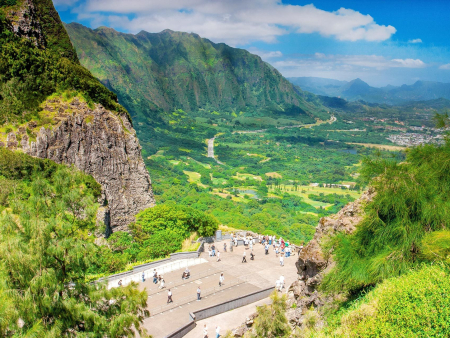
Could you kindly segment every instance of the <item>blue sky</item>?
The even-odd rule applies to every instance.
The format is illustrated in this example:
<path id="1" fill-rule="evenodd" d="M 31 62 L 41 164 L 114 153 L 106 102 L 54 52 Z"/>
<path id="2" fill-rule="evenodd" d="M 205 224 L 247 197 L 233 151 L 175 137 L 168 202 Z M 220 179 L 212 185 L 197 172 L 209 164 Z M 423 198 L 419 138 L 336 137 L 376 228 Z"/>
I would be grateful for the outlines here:
<path id="1" fill-rule="evenodd" d="M 450 1 L 396 0 L 341 0 L 293 1 L 283 0 L 118 0 L 53 0 L 64 22 L 78 22 L 92 28 L 104 25 L 123 32 L 136 33 L 142 30 L 153 32 L 169 29 L 196 33 L 215 42 L 224 42 L 233 46 L 246 49 L 260 56 L 275 67 L 285 76 L 313 76 L 345 80 L 351 80 L 358 77 L 374 86 L 411 84 L 418 80 L 450 82 L 450 24 L 448 18 L 450 11 Z"/>

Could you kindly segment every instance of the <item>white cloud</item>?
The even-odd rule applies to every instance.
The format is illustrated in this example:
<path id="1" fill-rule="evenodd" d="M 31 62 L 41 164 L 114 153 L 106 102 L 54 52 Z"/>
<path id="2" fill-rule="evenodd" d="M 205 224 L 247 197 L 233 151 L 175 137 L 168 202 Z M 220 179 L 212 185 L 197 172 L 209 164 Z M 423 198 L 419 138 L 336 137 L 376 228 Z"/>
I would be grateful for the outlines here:
<path id="1" fill-rule="evenodd" d="M 77 8 L 76 12 L 82 15 L 95 15 L 97 20 L 101 20 L 131 32 L 137 32 L 141 30 L 152 32 L 158 32 L 167 28 L 172 30 L 193 32 L 217 42 L 226 42 L 234 45 L 247 43 L 253 41 L 275 42 L 279 36 L 291 33 L 317 33 L 323 36 L 330 37 L 343 41 L 381 41 L 389 39 L 397 30 L 392 26 L 378 25 L 371 16 L 349 9 L 342 8 L 332 12 L 321 10 L 312 5 L 285 5 L 279 0 L 154 0 L 150 1 L 136 0 L 86 0 L 84 4 Z M 58 2 L 66 2 L 71 0 L 54 0 Z"/>
<path id="2" fill-rule="evenodd" d="M 419 38 L 417 39 L 412 39 L 407 42 L 410 43 L 415 44 L 419 43 L 422 43 L 423 41 Z"/>
<path id="3" fill-rule="evenodd" d="M 275 58 L 279 58 L 283 56 L 282 52 L 280 51 L 268 51 L 260 50 L 256 48 L 252 47 L 251 46 L 248 50 L 250 53 L 255 54 L 259 56 L 264 60 L 274 59 Z"/>
<path id="4" fill-rule="evenodd" d="M 440 66 L 439 69 L 448 70 L 450 70 L 450 62 L 449 64 L 445 64 Z"/>
<path id="5" fill-rule="evenodd" d="M 393 59 L 392 61 L 391 59 L 392 65 L 391 67 L 396 67 L 415 68 L 422 68 L 426 66 L 426 65 L 422 60 L 418 59 Z"/>

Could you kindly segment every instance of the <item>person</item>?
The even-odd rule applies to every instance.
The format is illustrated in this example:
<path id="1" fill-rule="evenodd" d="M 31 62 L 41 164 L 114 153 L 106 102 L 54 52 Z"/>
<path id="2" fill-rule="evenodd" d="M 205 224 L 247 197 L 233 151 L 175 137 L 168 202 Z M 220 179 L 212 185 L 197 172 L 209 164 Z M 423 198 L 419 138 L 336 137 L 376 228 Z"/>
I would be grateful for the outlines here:
<path id="1" fill-rule="evenodd" d="M 275 249 L 276 257 L 278 257 L 279 251 L 277 246 Z"/>
<path id="2" fill-rule="evenodd" d="M 204 338 L 208 338 L 208 329 L 206 324 L 204 324 L 203 333 Z"/>
<path id="3" fill-rule="evenodd" d="M 285 279 L 284 275 L 281 275 L 280 278 L 281 287 L 280 292 L 283 287 L 284 289 Z"/>
<path id="4" fill-rule="evenodd" d="M 249 259 L 254 260 L 254 256 L 255 256 L 253 253 L 252 251 L 250 255 L 252 257 Z"/>
<path id="5" fill-rule="evenodd" d="M 252 252 L 253 250 L 253 242 L 254 241 L 250 240 L 249 247 Z"/>
<path id="6" fill-rule="evenodd" d="M 201 299 L 201 291 L 200 286 L 198 286 L 197 291 L 197 301 L 200 301 Z"/>
<path id="7" fill-rule="evenodd" d="M 278 279 L 275 284 L 275 286 L 276 290 L 281 291 L 280 287 L 281 283 L 279 279 Z"/>
<path id="8" fill-rule="evenodd" d="M 271 244 L 272 246 L 272 236 L 269 236 L 268 241 L 270 246 Z"/>
<path id="9" fill-rule="evenodd" d="M 243 255 L 242 263 L 246 262 L 244 263 L 248 262 L 246 260 L 246 253 L 244 250 Z"/>
<path id="10" fill-rule="evenodd" d="M 212 250 L 212 256 L 215 256 L 216 252 L 215 251 L 215 245 L 213 244 L 211 248 Z"/>
<path id="11" fill-rule="evenodd" d="M 224 250 L 223 248 L 224 252 L 227 252 L 227 246 L 225 242 L 224 244 L 224 248 L 223 246 Z"/>
<path id="12" fill-rule="evenodd" d="M 156 269 L 154 269 L 153 274 L 153 283 L 156 284 L 158 283 L 158 281 Z"/>
<path id="13" fill-rule="evenodd" d="M 208 247 L 208 251 L 209 257 L 212 257 L 212 252 L 210 244 Z"/>
<path id="14" fill-rule="evenodd" d="M 280 266 L 284 266 L 284 258 L 283 253 L 281 253 L 280 258 Z"/>
<path id="15" fill-rule="evenodd" d="M 161 275 L 160 278 L 161 276 L 160 280 L 160 284 L 159 289 L 161 289 L 165 288 L 165 282 L 163 277 Z"/>
<path id="16" fill-rule="evenodd" d="M 122 286 L 122 280 L 120 280 L 119 279 L 118 286 Z"/>
<path id="17" fill-rule="evenodd" d="M 221 287 L 224 281 L 224 277 L 222 272 L 219 279 L 219 286 Z"/>
<path id="18" fill-rule="evenodd" d="M 221 251 L 217 250 L 217 262 L 221 261 L 220 256 L 220 252 Z"/>
<path id="19" fill-rule="evenodd" d="M 268 255 L 269 253 L 269 246 L 267 243 L 265 246 L 265 254 Z"/>
<path id="20" fill-rule="evenodd" d="M 216 326 L 216 338 L 219 338 L 220 336 L 220 327 L 218 326 Z"/>
<path id="21" fill-rule="evenodd" d="M 142 275 L 142 282 L 145 282 L 145 273 L 143 270 Z"/>
<path id="22" fill-rule="evenodd" d="M 170 289 L 168 291 L 168 298 L 167 303 L 169 303 L 173 302 L 172 297 L 172 293 Z"/>
<path id="23" fill-rule="evenodd" d="M 190 271 L 187 266 L 184 272 L 183 271 L 182 279 L 188 279 L 190 276 Z"/>
<path id="24" fill-rule="evenodd" d="M 230 252 L 233 252 L 233 238 L 231 238 L 230 245 Z"/>

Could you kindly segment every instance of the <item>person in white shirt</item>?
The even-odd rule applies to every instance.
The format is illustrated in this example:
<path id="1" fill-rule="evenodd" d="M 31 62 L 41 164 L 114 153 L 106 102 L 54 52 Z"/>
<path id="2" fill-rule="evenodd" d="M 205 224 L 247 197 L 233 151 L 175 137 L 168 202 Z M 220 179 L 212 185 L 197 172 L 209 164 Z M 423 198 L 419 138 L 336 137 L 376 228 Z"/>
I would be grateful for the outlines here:
<path id="1" fill-rule="evenodd" d="M 284 258 L 283 253 L 281 253 L 280 258 L 280 266 L 284 266 Z"/>
<path id="2" fill-rule="evenodd" d="M 249 247 L 251 250 L 252 252 L 253 250 L 253 241 L 250 241 L 249 246 Z"/>
<path id="3" fill-rule="evenodd" d="M 217 251 L 217 262 L 221 261 L 220 257 L 220 253 L 218 249 Z"/>
<path id="4" fill-rule="evenodd" d="M 197 301 L 200 301 L 201 299 L 201 291 L 200 286 L 198 286 L 197 291 Z"/>
<path id="5" fill-rule="evenodd" d="M 156 269 L 154 269 L 153 274 L 153 283 L 156 284 L 157 284 L 158 280 L 157 277 L 157 273 Z"/>
<path id="6" fill-rule="evenodd" d="M 172 293 L 170 289 L 168 291 L 168 298 L 167 303 L 169 303 L 173 302 L 172 297 Z"/>
<path id="7" fill-rule="evenodd" d="M 285 280 L 285 278 L 283 274 L 280 278 L 281 288 L 284 288 Z"/>
<path id="8" fill-rule="evenodd" d="M 279 291 L 280 291 L 280 287 L 281 283 L 279 279 L 278 279 L 275 284 L 275 288 Z"/>
<path id="9" fill-rule="evenodd" d="M 208 338 L 208 329 L 205 323 L 204 325 L 203 332 L 204 338 Z"/>
<path id="10" fill-rule="evenodd" d="M 159 289 L 163 289 L 165 286 L 165 282 L 162 276 L 161 277 Z"/>
<path id="11" fill-rule="evenodd" d="M 224 277 L 222 272 L 219 279 L 219 286 L 221 287 L 224 281 Z"/>
<path id="12" fill-rule="evenodd" d="M 246 260 L 246 253 L 244 250 L 243 254 L 242 263 L 246 262 L 244 263 L 248 262 Z"/>
<path id="13" fill-rule="evenodd" d="M 219 338 L 220 336 L 220 327 L 218 326 L 216 326 L 216 338 Z"/>

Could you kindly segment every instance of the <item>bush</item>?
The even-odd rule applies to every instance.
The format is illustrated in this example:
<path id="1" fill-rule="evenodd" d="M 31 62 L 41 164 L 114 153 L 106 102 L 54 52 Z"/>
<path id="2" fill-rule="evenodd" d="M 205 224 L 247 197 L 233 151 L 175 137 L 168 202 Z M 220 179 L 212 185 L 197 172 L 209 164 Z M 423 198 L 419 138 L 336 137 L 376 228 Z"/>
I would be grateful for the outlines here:
<path id="1" fill-rule="evenodd" d="M 184 238 L 178 233 L 174 231 L 170 230 L 163 230 L 155 233 L 147 240 L 143 243 L 142 247 L 142 251 L 138 254 L 137 259 L 139 260 L 152 259 L 162 257 L 164 257 L 181 249 Z"/>
<path id="2" fill-rule="evenodd" d="M 403 276 L 386 280 L 341 315 L 339 326 L 327 329 L 326 336 L 341 337 L 447 337 L 450 330 L 450 286 L 448 269 L 442 265 L 425 266 L 418 270 L 409 272 Z"/>

